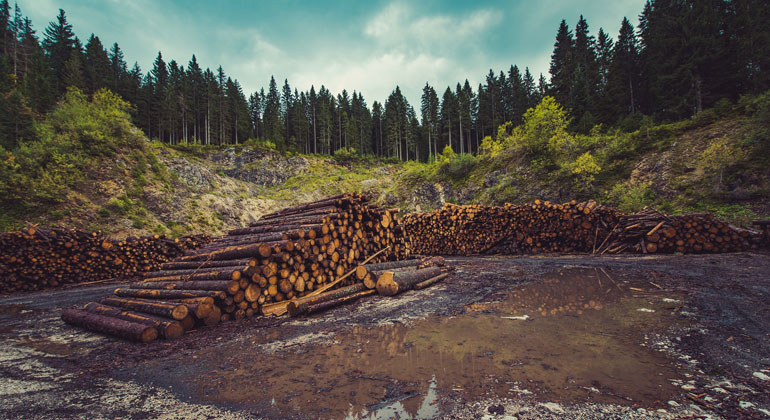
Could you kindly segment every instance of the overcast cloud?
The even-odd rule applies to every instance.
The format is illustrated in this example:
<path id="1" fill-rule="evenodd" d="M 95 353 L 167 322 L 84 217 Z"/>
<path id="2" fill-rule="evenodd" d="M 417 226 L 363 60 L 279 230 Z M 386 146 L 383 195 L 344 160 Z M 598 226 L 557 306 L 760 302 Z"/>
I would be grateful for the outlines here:
<path id="1" fill-rule="evenodd" d="M 19 5 L 24 15 L 29 16 L 41 39 L 45 28 L 56 17 L 59 8 L 64 9 L 77 36 L 84 42 L 94 32 L 107 47 L 118 41 L 130 66 L 136 61 L 146 73 L 160 50 L 166 62 L 172 59 L 185 66 L 194 53 L 204 68 L 222 66 L 228 75 L 239 80 L 247 95 L 267 85 L 272 74 L 281 85 L 286 77 L 292 87 L 303 90 L 324 85 L 336 94 L 343 89 L 362 91 L 369 106 L 374 100 L 383 101 L 398 84 L 414 107 L 418 104 L 422 86 L 428 81 L 440 94 L 447 87 L 468 79 L 475 89 L 491 68 L 497 73 L 516 63 L 522 70 L 528 66 L 536 78 L 542 72 L 547 78 L 550 56 L 559 22 L 565 18 L 572 29 L 582 13 L 587 20 L 594 36 L 601 26 L 615 38 L 624 16 L 636 23 L 644 4 L 644 0 L 567 0 L 458 2 L 356 1 L 322 2 L 281 1 L 259 2 L 252 1 L 50 0 L 20 0 Z"/>

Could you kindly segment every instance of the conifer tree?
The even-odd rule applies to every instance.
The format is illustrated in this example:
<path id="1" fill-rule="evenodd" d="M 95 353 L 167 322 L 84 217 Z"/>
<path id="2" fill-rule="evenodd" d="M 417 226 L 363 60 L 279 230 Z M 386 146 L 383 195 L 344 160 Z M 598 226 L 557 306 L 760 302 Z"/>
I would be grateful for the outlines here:
<path id="1" fill-rule="evenodd" d="M 48 56 L 55 75 L 54 84 L 57 92 L 57 96 L 61 95 L 66 89 L 66 83 L 64 82 L 65 66 L 76 47 L 76 40 L 72 27 L 67 21 L 65 13 L 63 9 L 59 9 L 59 13 L 55 22 L 51 22 L 44 32 L 44 38 L 42 42 L 42 46 Z"/>
<path id="2" fill-rule="evenodd" d="M 551 79 L 550 82 L 550 93 L 559 103 L 567 105 L 573 102 L 571 95 L 572 91 L 572 79 L 575 73 L 574 42 L 572 34 L 565 20 L 562 20 L 558 29 L 553 53 L 551 57 L 550 70 Z"/>

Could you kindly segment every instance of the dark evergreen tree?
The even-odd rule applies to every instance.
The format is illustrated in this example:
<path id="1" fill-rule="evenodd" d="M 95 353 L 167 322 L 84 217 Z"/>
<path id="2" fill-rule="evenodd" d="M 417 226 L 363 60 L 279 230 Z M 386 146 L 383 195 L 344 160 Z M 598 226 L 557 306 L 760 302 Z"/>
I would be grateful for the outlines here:
<path id="1" fill-rule="evenodd" d="M 557 33 L 556 40 L 551 58 L 550 69 L 550 92 L 558 102 L 566 106 L 573 103 L 573 97 L 572 80 L 575 73 L 574 42 L 573 36 L 565 20 L 562 20 Z"/>
<path id="2" fill-rule="evenodd" d="M 279 147 L 283 149 L 286 145 L 283 141 L 281 110 L 281 98 L 274 77 L 271 76 L 269 87 L 265 101 L 264 115 L 265 131 L 265 136 L 268 140 L 272 141 Z"/>
<path id="3" fill-rule="evenodd" d="M 66 88 L 74 87 L 84 91 L 86 84 L 86 80 L 84 68 L 84 57 L 79 39 L 75 38 L 75 47 L 64 65 L 64 70 L 61 81 L 62 85 Z"/>
<path id="4" fill-rule="evenodd" d="M 374 101 L 372 107 L 372 139 L 374 153 L 381 156 L 384 155 L 383 148 L 383 109 L 378 101 Z"/>
<path id="5" fill-rule="evenodd" d="M 523 80 L 523 84 L 527 99 L 526 105 L 526 109 L 536 106 L 539 101 L 538 99 L 537 88 L 534 78 L 530 72 L 529 68 L 526 66 Z"/>
<path id="6" fill-rule="evenodd" d="M 611 113 L 607 118 L 621 118 L 626 115 L 637 112 L 640 79 L 641 79 L 639 56 L 635 32 L 628 19 L 624 18 L 622 22 L 617 41 L 614 46 L 613 57 L 608 74 L 607 93 L 611 105 L 606 111 Z"/>
<path id="7" fill-rule="evenodd" d="M 110 60 L 107 52 L 98 37 L 92 34 L 86 44 L 84 57 L 85 59 L 84 67 L 85 71 L 86 87 L 86 93 L 92 93 L 102 88 L 113 86 L 111 79 L 112 72 L 110 66 Z"/>
<path id="8" fill-rule="evenodd" d="M 119 94 L 125 98 L 127 97 L 126 84 L 125 84 L 128 71 L 127 64 L 125 60 L 124 55 L 117 42 L 115 42 L 111 48 L 108 56 L 109 64 L 109 86 L 111 90 Z"/>
<path id="9" fill-rule="evenodd" d="M 72 27 L 67 21 L 64 10 L 59 9 L 59 14 L 55 22 L 51 22 L 44 32 L 44 37 L 42 45 L 48 56 L 54 72 L 54 85 L 57 92 L 57 96 L 63 93 L 66 88 L 64 81 L 65 73 L 65 66 L 76 47 L 76 40 Z"/>
<path id="10" fill-rule="evenodd" d="M 445 145 L 449 145 L 453 150 L 458 151 L 459 147 L 457 136 L 455 128 L 454 128 L 457 123 L 458 108 L 457 99 L 451 89 L 447 87 L 442 97 L 440 112 L 440 117 L 441 137 L 442 141 L 439 147 L 439 153 Z M 486 101 L 487 106 L 491 105 L 489 101 Z"/>
<path id="11" fill-rule="evenodd" d="M 153 67 L 149 74 L 152 88 L 152 92 L 150 101 L 151 113 L 150 119 L 154 122 L 154 126 L 147 126 L 150 131 L 146 134 L 152 138 L 153 134 L 161 141 L 166 141 L 168 112 L 167 108 L 168 80 L 168 70 L 165 62 L 162 57 L 160 50 L 153 64 Z"/>

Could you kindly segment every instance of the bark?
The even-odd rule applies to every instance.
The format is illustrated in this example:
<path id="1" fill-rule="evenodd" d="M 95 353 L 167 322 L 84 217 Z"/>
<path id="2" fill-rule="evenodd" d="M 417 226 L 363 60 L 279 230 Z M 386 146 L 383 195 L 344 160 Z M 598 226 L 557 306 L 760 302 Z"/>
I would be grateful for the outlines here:
<path id="1" fill-rule="evenodd" d="M 80 327 L 88 330 L 118 337 L 128 340 L 146 343 L 155 340 L 158 336 L 158 331 L 155 327 L 144 324 L 128 321 L 121 319 L 96 314 L 76 309 L 65 309 L 62 314 L 62 318 L 66 323 Z"/>
<path id="2" fill-rule="evenodd" d="M 101 300 L 102 304 L 119 307 L 131 310 L 169 318 L 176 320 L 180 320 L 187 316 L 189 311 L 187 307 L 183 304 L 175 303 L 170 303 L 141 299 L 130 299 L 118 297 L 108 297 Z"/>
<path id="3" fill-rule="evenodd" d="M 141 298 L 150 299 L 176 299 L 185 298 L 208 297 L 212 297 L 220 299 L 224 299 L 226 297 L 226 293 L 222 291 L 198 290 L 175 290 L 141 289 L 116 288 L 114 292 L 115 295 L 121 297 Z"/>
<path id="4" fill-rule="evenodd" d="M 366 286 L 361 283 L 360 283 L 320 294 L 309 298 L 301 299 L 289 303 L 287 309 L 290 316 L 294 317 L 307 312 L 308 307 L 324 302 L 337 299 L 367 290 Z"/>
<path id="5" fill-rule="evenodd" d="M 184 332 L 182 325 L 178 321 L 133 311 L 129 311 L 122 308 L 92 302 L 84 306 L 83 310 L 92 313 L 147 325 L 155 327 L 163 338 L 172 339 L 180 337 Z"/>
<path id="6" fill-rule="evenodd" d="M 409 289 L 416 284 L 436 276 L 442 273 L 441 269 L 437 267 L 431 267 L 420 270 L 399 272 L 388 271 L 379 276 L 377 280 L 376 288 L 379 294 L 385 296 L 393 296 Z"/>

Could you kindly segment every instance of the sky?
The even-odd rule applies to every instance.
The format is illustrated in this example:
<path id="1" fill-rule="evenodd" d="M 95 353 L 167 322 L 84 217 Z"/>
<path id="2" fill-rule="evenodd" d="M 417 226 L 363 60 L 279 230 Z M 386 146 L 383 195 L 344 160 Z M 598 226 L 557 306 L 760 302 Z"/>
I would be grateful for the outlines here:
<path id="1" fill-rule="evenodd" d="M 523 71 L 528 66 L 536 79 L 542 72 L 546 77 L 557 29 L 563 18 L 572 30 L 582 13 L 594 37 L 601 27 L 615 39 L 624 16 L 636 25 L 645 0 L 558 0 L 456 1 L 343 0 L 334 2 L 275 0 L 270 1 L 140 0 L 17 0 L 22 14 L 29 17 L 40 38 L 49 22 L 55 20 L 59 8 L 64 9 L 76 35 L 85 43 L 92 32 L 108 47 L 118 42 L 130 67 L 136 61 L 146 73 L 160 50 L 166 62 L 173 59 L 185 67 L 194 53 L 203 68 L 222 66 L 226 74 L 238 80 L 247 95 L 268 85 L 272 74 L 280 87 L 287 78 L 292 89 L 306 90 L 324 85 L 335 95 L 343 90 L 362 92 L 369 106 L 376 100 L 383 102 L 397 84 L 413 106 L 418 107 L 422 88 L 426 82 L 435 87 L 440 96 L 445 89 L 467 79 L 475 89 L 492 68 L 497 74 L 515 64 Z"/>

